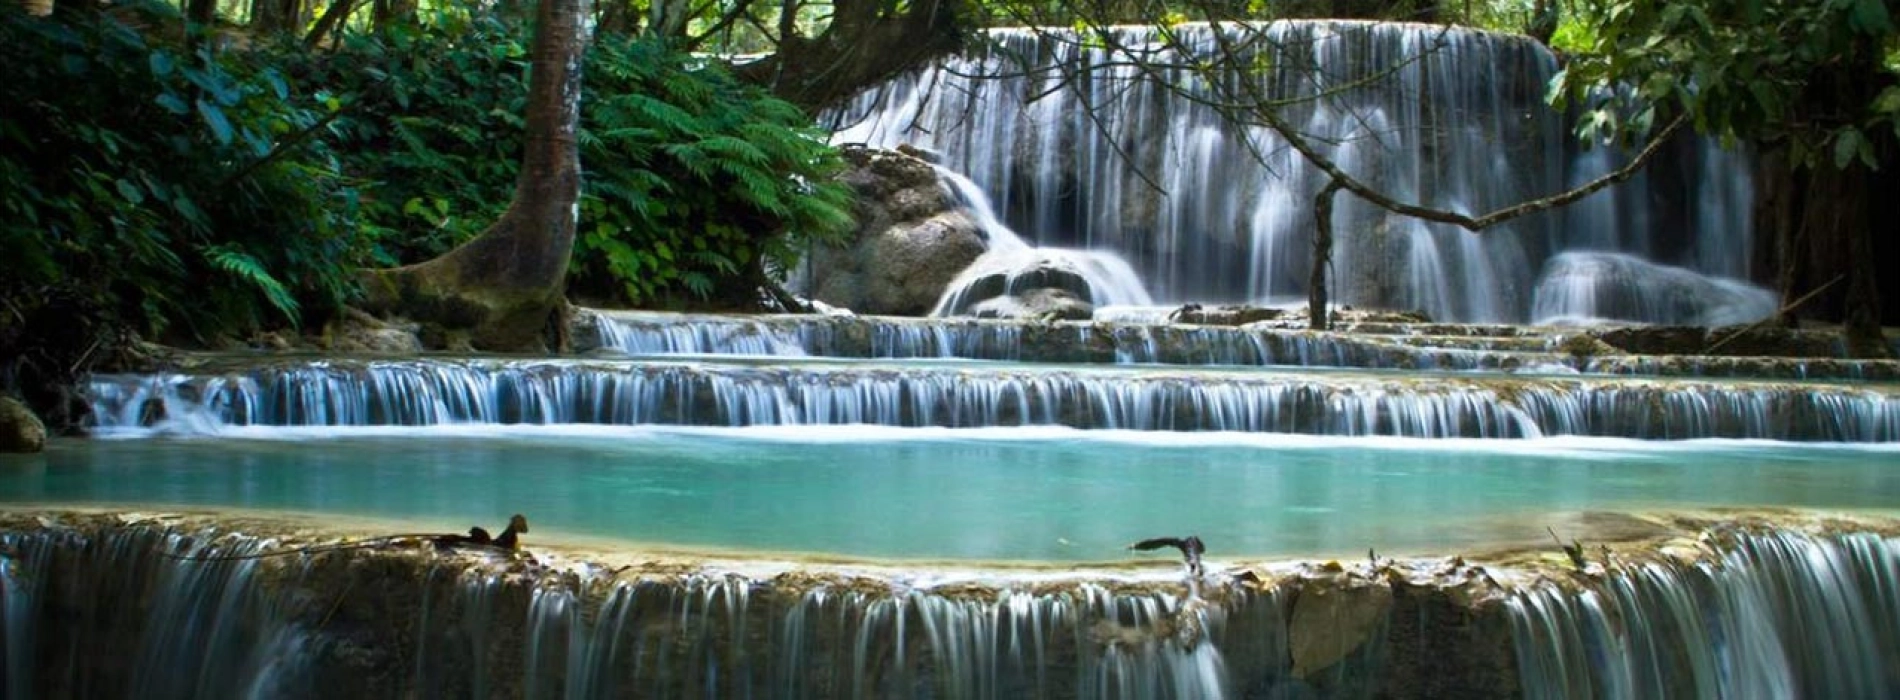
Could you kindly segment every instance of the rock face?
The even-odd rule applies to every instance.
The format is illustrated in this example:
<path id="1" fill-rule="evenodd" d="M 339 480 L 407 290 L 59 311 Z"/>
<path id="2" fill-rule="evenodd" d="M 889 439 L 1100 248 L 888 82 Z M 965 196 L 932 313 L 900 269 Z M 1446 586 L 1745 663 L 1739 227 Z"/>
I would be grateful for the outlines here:
<path id="1" fill-rule="evenodd" d="M 1386 586 L 1363 583 L 1356 585 L 1341 585 L 1337 582 L 1306 581 L 1294 605 L 1288 631 L 1293 676 L 1304 678 L 1337 664 L 1371 641 L 1386 623 L 1393 600 L 1392 590 Z"/>
<path id="2" fill-rule="evenodd" d="M 46 429 L 38 417 L 22 403 L 12 397 L 0 397 L 0 453 L 34 453 L 44 449 L 46 437 Z"/>
<path id="3" fill-rule="evenodd" d="M 844 247 L 813 250 L 794 285 L 814 300 L 868 314 L 921 315 L 930 312 L 952 279 L 987 249 L 977 223 L 962 211 L 940 183 L 935 169 L 926 161 L 903 153 L 850 147 L 843 154 L 852 167 L 840 178 L 858 194 L 854 214 L 859 226 Z"/>

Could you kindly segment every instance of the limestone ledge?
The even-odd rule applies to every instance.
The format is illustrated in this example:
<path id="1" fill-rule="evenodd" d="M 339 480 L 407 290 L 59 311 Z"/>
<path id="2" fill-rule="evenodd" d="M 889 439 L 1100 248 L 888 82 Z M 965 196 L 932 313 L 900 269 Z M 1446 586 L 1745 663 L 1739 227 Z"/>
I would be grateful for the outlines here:
<path id="1" fill-rule="evenodd" d="M 17 504 L 0 506 L 0 532 L 26 535 L 51 532 L 93 537 L 137 528 L 179 535 L 191 547 L 255 543 L 260 553 L 312 549 L 306 558 L 343 554 L 520 578 L 523 582 L 586 581 L 589 585 L 727 575 L 793 591 L 823 587 L 867 591 L 926 590 L 943 595 L 993 597 L 996 591 L 1050 592 L 1088 583 L 1129 592 L 1181 592 L 1180 564 L 1168 558 L 1072 563 L 1001 561 L 860 559 L 826 554 L 695 549 L 577 535 L 524 536 L 521 551 L 512 555 L 479 548 L 435 549 L 419 533 L 456 532 L 456 527 L 325 514 L 234 509 L 136 508 Z M 1523 540 L 1458 552 L 1392 557 L 1373 551 L 1370 558 L 1322 558 L 1259 560 L 1210 558 L 1207 564 L 1210 599 L 1231 588 L 1262 590 L 1314 581 L 1377 581 L 1453 589 L 1470 587 L 1503 591 L 1540 581 L 1577 583 L 1631 566 L 1652 563 L 1696 564 L 1712 561 L 1735 533 L 1781 530 L 1820 536 L 1855 533 L 1900 537 L 1900 513 L 1749 508 L 1645 513 L 1590 512 L 1550 516 L 1566 542 L 1582 542 L 1588 567 L 1578 572 L 1556 541 Z M 258 561 L 300 562 L 300 557 L 270 555 Z"/>
<path id="2" fill-rule="evenodd" d="M 1555 542 L 1507 544 L 1491 550 L 1389 559 L 1377 554 L 1350 560 L 1211 561 L 1202 600 L 1187 599 L 1178 564 L 1162 561 L 1045 565 L 855 560 L 770 553 L 705 552 L 530 533 L 520 554 L 393 545 L 238 560 L 219 557 L 338 545 L 418 529 L 418 525 L 277 512 L 19 506 L 0 509 L 0 575 L 44 595 L 38 614 L 90 620 L 81 626 L 39 624 L 40 695 L 59 698 L 128 687 L 149 670 L 113 660 L 152 658 L 139 639 L 169 639 L 154 612 L 199 595 L 164 580 L 242 587 L 258 612 L 238 620 L 227 606 L 202 622 L 251 631 L 210 637 L 243 640 L 276 628 L 303 635 L 309 678 L 283 679 L 290 697 L 541 696 L 567 688 L 588 696 L 615 694 L 699 695 L 737 685 L 770 696 L 831 697 L 869 686 L 889 695 L 923 681 L 956 696 L 962 677 L 1014 677 L 1012 693 L 1065 698 L 1100 694 L 1085 684 L 1098 672 L 1179 675 L 1205 643 L 1223 655 L 1221 682 L 1232 691 L 1397 697 L 1512 697 L 1521 692 L 1507 603 L 1527 587 L 1588 589 L 1632 565 L 1718 565 L 1727 537 L 1761 531 L 1900 534 L 1900 520 L 1888 515 L 1749 510 L 1636 514 L 1587 513 L 1564 519 L 1564 535 L 1581 541 L 1587 566 L 1579 572 Z M 1038 635 L 1035 654 L 959 646 L 1004 630 Z M 639 663 L 576 663 L 622 645 Z M 241 646 L 204 650 L 207 659 L 258 653 Z M 568 629 L 579 624 L 594 641 L 578 648 Z M 221 679 L 189 678 L 196 688 L 214 688 Z"/>

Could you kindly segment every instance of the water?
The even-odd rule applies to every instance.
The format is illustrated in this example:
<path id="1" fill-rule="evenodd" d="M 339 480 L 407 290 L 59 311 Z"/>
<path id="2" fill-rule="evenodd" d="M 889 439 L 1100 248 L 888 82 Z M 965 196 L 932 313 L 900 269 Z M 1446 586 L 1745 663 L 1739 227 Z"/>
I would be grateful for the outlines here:
<path id="1" fill-rule="evenodd" d="M 1647 562 L 1590 584 L 1580 594 L 1545 586 L 1520 593 L 1510 604 L 1525 696 L 1530 698 L 1603 697 L 1776 697 L 1857 698 L 1892 697 L 1900 687 L 1892 662 L 1900 656 L 1900 565 L 1892 541 L 1873 535 L 1815 538 L 1791 533 L 1733 534 L 1720 559 L 1692 566 Z"/>
<path id="2" fill-rule="evenodd" d="M 1213 28 L 1195 23 L 1172 27 L 1173 44 L 1153 27 L 1109 27 L 1104 38 L 1078 36 L 1066 29 L 995 29 L 988 33 L 996 48 L 890 81 L 834 115 L 838 141 L 889 147 L 908 143 L 940 153 L 944 167 L 967 176 L 994 201 L 1000 220 L 1034 246 L 1116 256 L 1137 273 L 1143 293 L 1161 302 L 1250 301 L 1305 295 L 1311 257 L 1313 197 L 1327 179 L 1269 129 L 1233 124 L 1212 107 L 1249 91 L 1234 86 L 1251 79 L 1268 98 L 1291 100 L 1278 113 L 1349 173 L 1399 200 L 1476 214 L 1580 185 L 1621 165 L 1627 155 L 1607 148 L 1586 148 L 1569 137 L 1572 118 L 1542 104 L 1546 85 L 1559 66 L 1548 50 L 1522 37 L 1427 25 L 1293 20 L 1254 29 L 1264 41 L 1243 43 L 1242 66 L 1270 65 L 1256 77 L 1228 75 L 1210 81 L 1191 66 L 1224 50 Z M 1425 311 L 1438 320 L 1523 322 L 1557 301 L 1543 299 L 1541 271 L 1552 256 L 1569 251 L 1613 253 L 1679 269 L 1700 286 L 1748 285 L 1745 277 L 1753 239 L 1746 204 L 1750 190 L 1746 156 L 1721 151 L 1712 141 L 1692 141 L 1668 150 L 1646 173 L 1557 212 L 1520 218 L 1478 234 L 1389 214 L 1347 194 L 1335 206 L 1337 301 L 1354 306 Z M 1594 282 L 1606 294 L 1635 295 L 1640 278 L 1607 274 Z M 1616 308 L 1614 318 L 1666 323 L 1643 308 Z M 1131 56 L 1159 66 L 1151 77 L 1129 64 Z"/>
<path id="3" fill-rule="evenodd" d="M 1443 553 L 1500 541 L 1540 542 L 1545 524 L 1562 523 L 1577 512 L 1742 506 L 1878 509 L 1900 502 L 1900 452 L 1892 448 L 1719 441 L 1672 444 L 1578 438 L 1523 441 L 1337 439 L 1231 434 L 1186 435 L 1047 429 L 876 429 L 863 427 L 776 429 L 446 426 L 431 428 L 241 428 L 214 438 L 99 440 L 63 443 L 44 455 L 0 457 L 0 499 L 19 502 L 139 502 L 297 510 L 455 523 L 526 513 L 543 529 L 681 547 L 824 553 L 879 558 L 1093 561 L 1130 558 L 1123 545 L 1150 536 L 1198 533 L 1216 558 L 1411 551 Z"/>
<path id="4" fill-rule="evenodd" d="M 231 425 L 426 425 L 450 423 L 572 423 L 749 426 L 866 424 L 899 427 L 1063 426 L 1094 429 L 1268 432 L 1325 435 L 1520 438 L 1554 435 L 1592 435 L 1648 439 L 1749 438 L 1812 441 L 1890 442 L 1900 438 L 1900 399 L 1888 385 L 1510 375 L 1354 372 L 1301 369 L 1110 367 L 941 362 L 776 361 L 713 358 L 663 361 L 464 360 L 332 361 L 286 366 L 269 363 L 195 375 L 100 375 L 89 386 L 94 420 L 104 432 L 155 427 L 167 432 L 206 433 Z"/>

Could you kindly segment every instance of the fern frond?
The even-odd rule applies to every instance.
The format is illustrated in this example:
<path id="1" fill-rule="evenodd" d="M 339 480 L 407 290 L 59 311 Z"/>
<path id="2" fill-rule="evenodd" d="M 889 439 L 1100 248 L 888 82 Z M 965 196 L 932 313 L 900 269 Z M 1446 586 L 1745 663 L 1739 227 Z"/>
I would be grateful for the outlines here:
<path id="1" fill-rule="evenodd" d="M 298 303 L 286 288 L 266 270 L 262 262 L 253 256 L 225 243 L 201 248 L 205 260 L 212 266 L 254 287 L 263 294 L 267 301 L 294 324 L 300 323 Z"/>

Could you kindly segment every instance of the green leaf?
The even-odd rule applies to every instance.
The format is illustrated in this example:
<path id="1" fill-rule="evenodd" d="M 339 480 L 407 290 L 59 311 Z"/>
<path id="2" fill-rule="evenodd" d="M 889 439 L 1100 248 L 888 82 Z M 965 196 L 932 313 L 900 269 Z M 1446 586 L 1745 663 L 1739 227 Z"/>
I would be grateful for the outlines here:
<path id="1" fill-rule="evenodd" d="M 266 70 L 263 75 L 266 81 L 271 88 L 273 93 L 277 99 L 281 101 L 289 99 L 289 87 L 282 77 L 274 70 Z"/>
<path id="2" fill-rule="evenodd" d="M 196 100 L 197 111 L 220 145 L 228 145 L 233 137 L 233 128 L 221 109 L 204 100 Z"/>
<path id="3" fill-rule="evenodd" d="M 1854 160 L 1861 155 L 1862 148 L 1869 149 L 1868 159 L 1871 160 L 1871 149 L 1858 129 L 1851 127 L 1843 128 L 1835 137 L 1834 152 L 1834 164 L 1837 169 L 1844 169 Z"/>
<path id="4" fill-rule="evenodd" d="M 250 284 L 263 294 L 268 302 L 295 324 L 299 319 L 299 307 L 297 301 L 281 283 L 266 270 L 262 262 L 247 253 L 225 245 L 203 248 L 203 255 L 214 267 Z"/>
<path id="5" fill-rule="evenodd" d="M 1891 16 L 1881 0 L 1855 0 L 1849 18 L 1849 27 L 1862 34 L 1873 35 L 1885 34 L 1892 29 Z"/>
<path id="6" fill-rule="evenodd" d="M 121 196 L 130 204 L 134 206 L 141 205 L 144 201 L 145 197 L 138 185 L 124 178 L 119 178 L 115 183 L 117 189 Z"/>
<path id="7" fill-rule="evenodd" d="M 174 67 L 174 61 L 172 55 L 165 51 L 155 51 L 150 54 L 148 61 L 151 71 L 155 77 L 163 78 L 170 75 Z"/>
<path id="8" fill-rule="evenodd" d="M 1900 86 L 1888 86 L 1876 97 L 1873 103 L 1873 109 L 1876 113 L 1885 114 L 1891 116 L 1900 115 Z"/>

